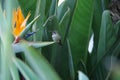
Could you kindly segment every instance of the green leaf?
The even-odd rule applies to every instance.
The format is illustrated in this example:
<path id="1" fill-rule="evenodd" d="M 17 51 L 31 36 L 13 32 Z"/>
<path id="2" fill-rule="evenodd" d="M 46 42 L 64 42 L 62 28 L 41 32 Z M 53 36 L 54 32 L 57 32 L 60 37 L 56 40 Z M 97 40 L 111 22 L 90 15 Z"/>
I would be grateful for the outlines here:
<path id="1" fill-rule="evenodd" d="M 59 73 L 60 77 L 62 77 L 63 80 L 68 80 L 66 79 L 72 80 L 73 79 L 74 80 L 74 75 L 75 77 L 74 70 L 73 61 L 71 51 L 70 44 L 67 43 L 69 42 L 65 41 L 65 43 L 61 46 L 58 44 L 53 45 L 50 52 L 51 52 L 52 56 L 51 54 L 51 60 L 50 60 L 52 65 L 53 65 L 57 72 Z M 69 47 L 67 46 L 69 45 Z"/>
<path id="2" fill-rule="evenodd" d="M 76 5 L 76 0 L 64 0 L 62 4 L 59 6 L 58 5 L 57 14 L 58 12 L 57 16 L 58 22 L 59 20 L 60 28 L 57 30 L 61 30 L 60 31 L 62 37 L 63 45 L 65 41 L 68 36 L 68 35 L 70 28 L 71 23 L 73 14 L 74 13 L 74 9 Z M 72 3 L 72 4 L 71 5 L 71 3 Z"/>
<path id="3" fill-rule="evenodd" d="M 57 8 L 58 0 L 52 0 L 51 7 L 50 6 L 49 16 L 56 15 L 57 13 Z"/>
<path id="4" fill-rule="evenodd" d="M 6 23 L 6 21 L 3 10 L 2 11 L 1 3 L 0 6 L 0 26 L 1 24 L 0 29 L 0 36 L 2 41 L 3 34 L 5 33 L 6 26 L 7 27 L 5 23 Z M 4 26 L 4 27 L 3 28 L 3 26 Z"/>
<path id="5" fill-rule="evenodd" d="M 64 0 L 64 2 L 62 4 L 58 6 L 57 11 L 57 17 L 59 22 L 63 17 L 65 13 L 68 9 L 69 7 L 71 14 L 70 12 L 71 17 L 69 18 L 73 18 L 72 17 L 76 3 L 76 0 Z M 70 19 L 70 22 L 69 23 L 72 21 Z M 72 3 L 72 4 L 71 5 L 71 3 Z M 69 25 L 70 25 L 71 24 L 69 24 Z"/>
<path id="6" fill-rule="evenodd" d="M 119 36 L 120 35 L 119 31 L 120 29 L 119 25 L 120 27 L 120 20 L 117 22 L 116 22 L 115 26 L 114 24 L 116 35 Z"/>
<path id="7" fill-rule="evenodd" d="M 45 22 L 43 26 L 47 28 L 48 31 L 52 31 L 58 28 L 58 21 L 55 15 L 51 16 L 45 21 Z"/>
<path id="8" fill-rule="evenodd" d="M 65 80 L 69 78 L 71 80 L 72 80 L 74 75 L 69 75 L 72 74 L 68 71 L 70 71 L 69 65 L 71 65 L 69 62 L 68 56 L 69 56 L 67 45 L 67 44 L 66 40 L 63 45 L 63 46 L 58 45 L 60 44 L 56 44 L 49 46 L 45 46 L 47 47 L 42 48 L 42 52 L 45 57 L 49 60 L 54 67 L 55 69 L 59 74 L 62 78 L 63 79 Z M 50 31 L 52 31 L 57 30 L 60 35 L 63 36 L 61 35 L 62 31 L 60 31 L 60 27 L 57 19 L 55 15 L 50 17 L 49 17 L 45 23 L 44 25 L 45 29 L 45 34 L 44 38 L 45 42 L 47 40 L 52 40 L 52 35 Z M 69 9 L 68 12 L 64 15 L 67 15 L 63 18 L 65 19 L 69 14 Z M 67 26 L 62 26 L 65 27 Z M 63 33 L 65 33 L 64 31 Z M 64 64 L 63 62 L 64 60 Z"/>
<path id="9" fill-rule="evenodd" d="M 93 64 L 93 68 L 91 72 L 93 75 L 91 76 L 98 76 L 93 78 L 99 80 L 103 80 L 107 78 L 106 77 L 108 73 L 108 72 L 103 65 L 104 59 L 109 55 L 110 55 L 115 51 L 114 44 L 115 43 L 117 38 L 116 37 L 116 33 L 115 29 L 116 30 L 113 26 L 110 14 L 110 11 L 106 10 L 105 10 L 102 15 L 101 27 L 100 28 L 99 38 L 97 50 L 97 64 L 96 62 L 94 66 Z M 118 49 L 117 46 L 116 48 Z"/>
<path id="10" fill-rule="evenodd" d="M 67 37 L 69 30 L 69 25 L 68 27 L 70 16 L 70 8 L 68 8 L 68 9 L 65 13 L 59 24 L 60 25 L 59 29 L 58 29 L 61 34 L 61 37 L 63 38 L 61 38 L 64 45 L 64 43 Z"/>
<path id="11" fill-rule="evenodd" d="M 67 40 L 68 52 L 68 54 L 69 58 L 68 56 L 69 62 L 69 67 L 71 80 L 74 80 L 75 79 L 75 75 L 74 68 L 72 55 L 71 50 L 70 43 L 68 39 Z"/>
<path id="12" fill-rule="evenodd" d="M 54 30 L 58 30 L 59 26 L 58 21 L 55 15 L 51 16 L 45 21 L 45 22 L 43 26 L 44 27 L 44 31 L 43 40 L 45 41 L 48 40 L 46 41 L 51 41 L 52 39 L 52 33 Z"/>
<path id="13" fill-rule="evenodd" d="M 94 47 L 97 48 L 99 39 L 99 34 L 101 25 L 102 13 L 102 9 L 101 0 L 95 0 L 94 10 L 93 21 L 93 26 L 92 26 L 94 34 Z M 96 48 L 94 52 L 95 52 L 94 54 L 93 52 L 93 56 L 96 52 L 96 50 Z"/>
<path id="14" fill-rule="evenodd" d="M 1 7 L 1 3 L 0 6 L 0 26 L 3 26 L 1 27 L 0 28 L 1 28 L 0 31 L 2 33 L 1 36 L 2 47 L 1 50 L 2 48 L 1 59 L 1 80 L 11 80 L 11 75 L 9 69 L 9 67 L 11 63 L 11 59 L 13 55 L 11 54 L 13 54 L 12 49 L 10 46 L 11 46 L 12 40 L 11 25 L 11 21 L 12 9 L 12 3 L 13 5 L 12 0 L 8 0 L 10 1 L 4 2 L 6 13 L 7 11 L 6 15 L 7 16 L 5 16 Z M 5 4 L 10 3 L 7 5 Z M 10 4 L 11 6 L 9 6 Z"/>
<path id="15" fill-rule="evenodd" d="M 1 73 L 1 59 L 2 47 L 1 38 L 0 40 L 0 75 Z M 1 79 L 1 78 L 0 77 L 0 79 Z"/>
<path id="16" fill-rule="evenodd" d="M 72 53 L 73 57 L 74 67 L 75 65 L 75 71 L 77 71 L 78 67 L 79 66 L 77 66 L 80 61 L 80 59 L 85 63 L 86 63 L 88 51 L 89 37 L 90 37 L 91 29 L 92 20 L 94 8 L 93 9 L 94 5 L 94 0 L 86 0 L 88 1 L 82 0 L 77 0 L 77 2 L 74 14 L 73 15 L 72 23 L 71 24 L 71 28 L 69 36 L 71 48 Z"/>
<path id="17" fill-rule="evenodd" d="M 60 80 L 60 79 L 49 63 L 47 61 L 42 55 L 43 54 L 39 54 L 39 52 L 37 52 L 34 48 L 30 47 L 29 46 L 26 42 L 23 41 L 22 47 L 24 51 L 25 57 L 30 66 L 37 74 L 41 80 L 49 80 L 47 79 L 52 80 Z"/>
<path id="18" fill-rule="evenodd" d="M 42 40 L 43 32 L 43 28 L 44 30 L 43 26 L 45 19 L 45 10 L 46 6 L 45 8 L 46 4 L 46 0 L 37 0 L 35 14 L 35 18 L 37 15 L 41 15 L 38 21 L 33 25 L 32 30 L 32 31 L 37 33 L 34 35 L 33 36 L 33 40 L 36 41 L 41 41 Z M 38 32 L 36 32 L 36 31 L 37 31 Z"/>
<path id="19" fill-rule="evenodd" d="M 18 70 L 14 63 L 12 62 L 10 66 L 10 70 L 12 77 L 13 80 L 20 80 Z"/>
<path id="20" fill-rule="evenodd" d="M 1 67 L 2 63 L 1 65 L 2 60 L 1 62 L 2 58 L 1 60 L 2 49 L 2 45 L 1 40 L 0 38 L 0 80 L 1 78 Z"/>
<path id="21" fill-rule="evenodd" d="M 44 30 L 43 41 L 52 41 L 52 31 L 57 30 L 56 28 L 58 28 L 58 23 L 57 19 L 55 15 L 51 16 L 45 21 L 45 22 L 43 26 Z M 52 47 L 54 45 L 49 45 L 51 46 L 47 46 L 43 48 L 42 47 L 42 52 L 44 56 L 48 59 L 52 58 L 50 56 L 53 54 L 51 53 Z"/>
<path id="22" fill-rule="evenodd" d="M 13 58 L 13 61 L 14 63 L 23 75 L 25 78 L 25 79 L 30 80 L 39 80 L 38 76 L 29 68 L 26 64 L 19 59 L 15 58 Z"/>
<path id="23" fill-rule="evenodd" d="M 93 21 L 92 26 L 93 24 L 92 28 L 94 35 L 94 40 L 93 49 L 91 54 L 91 58 L 89 59 L 91 59 L 91 63 L 89 66 L 91 70 L 92 67 L 93 69 L 94 64 L 95 65 L 97 61 L 97 54 L 95 53 L 97 53 L 99 38 L 99 34 L 101 25 L 102 11 L 102 7 L 101 0 L 95 0 L 94 8 Z M 90 67 L 91 64 L 92 66 Z"/>
<path id="24" fill-rule="evenodd" d="M 78 72 L 78 77 L 79 79 L 77 80 L 90 80 L 88 78 L 83 72 L 79 71 Z"/>
<path id="25" fill-rule="evenodd" d="M 110 14 L 110 12 L 106 10 L 106 11 L 103 12 L 101 25 L 99 39 L 98 47 L 97 52 L 97 61 L 99 61 L 103 56 L 104 55 L 105 55 L 106 50 L 108 50 L 113 44 L 116 39 L 115 30 L 113 26 Z"/>
<path id="26" fill-rule="evenodd" d="M 102 8 L 103 11 L 108 8 L 108 7 L 110 4 L 110 0 L 101 0 Z"/>
<path id="27" fill-rule="evenodd" d="M 49 16 L 49 12 L 52 1 L 53 0 L 47 0 L 46 3 L 45 11 L 46 17 Z"/>

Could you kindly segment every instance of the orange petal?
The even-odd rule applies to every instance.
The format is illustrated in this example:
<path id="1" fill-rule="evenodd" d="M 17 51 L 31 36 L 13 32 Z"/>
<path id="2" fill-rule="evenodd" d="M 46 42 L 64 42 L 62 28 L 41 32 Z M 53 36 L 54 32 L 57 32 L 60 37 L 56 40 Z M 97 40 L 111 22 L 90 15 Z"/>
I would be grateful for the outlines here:
<path id="1" fill-rule="evenodd" d="M 17 10 L 17 22 L 18 20 L 19 24 L 22 24 L 23 20 L 24 22 L 24 17 L 22 13 L 20 6 Z"/>
<path id="2" fill-rule="evenodd" d="M 26 26 L 27 21 L 30 16 L 30 11 L 27 16 L 23 22 L 22 21 L 21 28 Z"/>
<path id="3" fill-rule="evenodd" d="M 27 16 L 24 20 L 24 17 L 22 13 L 20 6 L 17 10 L 18 11 L 14 11 L 13 14 L 13 33 L 14 37 L 18 37 L 23 30 L 25 29 L 27 21 L 30 15 L 30 14 L 29 12 Z"/>

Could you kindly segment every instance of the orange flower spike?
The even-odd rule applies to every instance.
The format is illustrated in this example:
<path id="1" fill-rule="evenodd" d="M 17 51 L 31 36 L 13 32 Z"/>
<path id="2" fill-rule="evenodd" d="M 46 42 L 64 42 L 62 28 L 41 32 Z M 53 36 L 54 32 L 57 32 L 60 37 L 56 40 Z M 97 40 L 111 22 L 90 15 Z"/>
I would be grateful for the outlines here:
<path id="1" fill-rule="evenodd" d="M 30 16 L 30 14 L 29 12 L 26 18 L 25 19 L 20 8 L 18 8 L 17 11 L 14 11 L 13 16 L 13 34 L 15 38 L 19 37 L 19 36 L 24 29 L 25 29 L 27 21 Z"/>

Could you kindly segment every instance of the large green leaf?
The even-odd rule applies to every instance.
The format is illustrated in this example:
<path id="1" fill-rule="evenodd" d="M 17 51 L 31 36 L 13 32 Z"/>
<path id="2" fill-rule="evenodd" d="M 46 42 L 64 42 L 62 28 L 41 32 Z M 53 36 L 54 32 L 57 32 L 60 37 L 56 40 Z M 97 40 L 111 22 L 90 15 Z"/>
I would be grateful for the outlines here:
<path id="1" fill-rule="evenodd" d="M 68 54 L 69 58 L 68 56 L 69 62 L 69 67 L 71 80 L 74 80 L 75 79 L 75 75 L 74 68 L 72 55 L 71 50 L 70 43 L 68 39 L 67 40 L 67 44 L 68 50 Z"/>
<path id="2" fill-rule="evenodd" d="M 110 17 L 110 12 L 108 11 L 104 11 L 102 17 L 102 19 L 100 31 L 99 40 L 97 54 L 97 56 L 98 62 L 105 53 L 106 51 L 107 50 L 112 46 L 116 39 L 115 30 L 112 24 L 111 15 Z"/>
<path id="3" fill-rule="evenodd" d="M 0 6 L 0 27 L 1 25 L 0 30 L 1 34 L 2 33 L 0 37 L 1 37 L 1 44 L 2 42 L 1 49 L 2 49 L 1 52 L 1 80 L 11 80 L 11 75 L 9 69 L 10 64 L 11 66 L 11 61 L 13 54 L 12 48 L 10 47 L 12 42 L 12 39 L 11 26 L 12 8 L 13 7 L 12 4 L 13 4 L 11 0 L 7 1 L 9 2 L 4 2 L 6 12 L 7 12 L 5 17 L 5 14 L 3 12 L 2 8 L 1 7 L 1 3 Z"/>
<path id="4" fill-rule="evenodd" d="M 48 17 L 49 15 L 50 8 L 52 1 L 53 0 L 47 0 L 46 2 L 45 13 L 46 15 L 44 16 Z"/>
<path id="5" fill-rule="evenodd" d="M 74 78 L 75 74 L 74 76 L 73 62 L 71 51 L 69 42 L 65 41 L 65 43 L 61 46 L 58 44 L 52 46 L 52 50 L 51 63 L 55 68 L 56 70 L 62 78 L 64 80 L 69 79 L 70 80 L 74 80 Z"/>
<path id="6" fill-rule="evenodd" d="M 52 0 L 51 7 L 50 6 L 49 16 L 56 15 L 57 13 L 57 8 L 58 0 Z"/>
<path id="7" fill-rule="evenodd" d="M 99 34 L 101 25 L 102 11 L 102 7 L 101 0 L 95 0 L 94 9 L 93 20 L 92 27 L 94 35 L 94 43 L 93 46 L 94 44 L 93 49 L 91 56 L 92 64 L 93 65 L 96 63 L 97 59 L 97 53 L 96 55 L 97 51 L 99 38 Z M 92 59 L 92 57 L 93 57 L 93 58 Z"/>
<path id="8" fill-rule="evenodd" d="M 25 78 L 25 79 L 30 80 L 39 80 L 38 76 L 26 65 L 28 64 L 26 64 L 19 59 L 15 58 L 13 58 L 13 61 L 14 63 L 23 75 Z M 40 77 L 40 79 L 41 79 L 41 78 Z"/>
<path id="9" fill-rule="evenodd" d="M 101 25 L 100 29 L 99 38 L 97 52 L 97 63 L 95 63 L 95 65 L 93 67 L 92 71 L 90 71 L 93 75 L 94 76 L 98 76 L 93 78 L 99 80 L 103 80 L 106 79 L 108 73 L 104 66 L 103 65 L 104 59 L 109 55 L 111 55 L 114 50 L 110 50 L 113 49 L 114 49 L 113 44 L 115 43 L 116 39 L 116 35 L 115 30 L 117 30 L 117 29 L 113 27 L 112 20 L 111 19 L 110 12 L 107 10 L 103 12 L 102 17 Z"/>
<path id="10" fill-rule="evenodd" d="M 101 25 L 101 22 L 102 14 L 104 10 L 104 9 L 108 8 L 106 7 L 108 4 L 108 0 L 95 0 L 94 9 L 93 23 L 93 27 L 92 25 L 93 29 L 94 37 L 94 47 L 92 55 L 95 56 L 93 55 L 97 56 L 96 53 L 98 45 L 99 38 L 99 34 Z M 95 58 L 93 62 L 96 61 Z M 103 7 L 103 5 L 104 5 L 104 6 Z M 94 65 L 94 64 L 93 63 L 93 65 Z"/>
<path id="11" fill-rule="evenodd" d="M 88 1 L 82 0 L 77 0 L 77 2 L 74 14 L 73 15 L 72 23 L 71 24 L 71 28 L 69 36 L 71 47 L 73 57 L 73 61 L 75 66 L 75 70 L 79 69 L 78 68 L 78 66 L 77 66 L 79 63 L 81 59 L 86 63 L 88 50 L 89 37 L 90 37 L 91 28 L 93 13 L 94 7 L 93 9 L 94 5 L 94 0 L 86 0 Z"/>
<path id="12" fill-rule="evenodd" d="M 76 5 L 76 0 L 65 0 L 65 2 L 64 0 L 62 4 L 58 6 L 57 13 L 57 18 L 59 22 L 60 26 L 60 28 L 59 29 L 62 37 L 63 45 L 65 41 L 68 36 L 69 31 L 72 19 L 73 13 L 74 13 L 74 9 Z M 71 3 L 72 3 L 72 4 L 71 5 Z"/>
<path id="13" fill-rule="evenodd" d="M 110 4 L 110 0 L 99 0 L 101 1 L 102 9 L 103 11 L 108 8 L 108 7 Z"/>
<path id="14" fill-rule="evenodd" d="M 63 79 L 65 80 L 69 78 L 69 80 L 72 80 L 74 77 L 73 71 L 71 69 L 73 68 L 69 68 L 68 69 L 69 65 L 74 66 L 70 64 L 72 64 L 72 59 L 69 57 L 67 57 L 71 55 L 71 53 L 68 53 L 68 43 L 65 41 L 63 45 L 61 47 L 59 44 L 55 44 L 51 46 L 46 47 L 42 49 L 43 53 L 43 56 L 44 54 L 47 58 L 55 68 L 56 70 L 62 78 Z M 59 34 L 63 37 L 62 38 L 64 37 L 64 33 L 66 32 L 66 28 L 67 26 L 65 25 L 69 24 L 64 22 L 68 22 L 63 20 L 68 20 L 69 18 L 69 8 L 68 10 L 64 15 L 64 16 L 61 21 L 60 25 L 63 25 L 61 26 L 60 27 L 57 19 L 56 16 L 53 16 L 49 17 L 44 25 L 45 29 L 46 29 L 46 33 L 47 33 L 44 37 L 45 40 L 51 40 L 51 38 L 52 34 L 48 31 L 52 31 L 57 30 Z"/>
<path id="15" fill-rule="evenodd" d="M 9 69 L 10 69 L 11 75 L 13 80 L 20 80 L 19 73 L 17 68 L 14 63 L 13 65 L 13 62 L 12 62 Z"/>
<path id="16" fill-rule="evenodd" d="M 70 8 L 68 8 L 68 9 L 65 13 L 59 24 L 60 25 L 58 29 L 60 33 L 62 38 L 61 39 L 63 43 L 63 45 L 66 40 L 69 30 L 69 26 L 67 25 L 69 25 L 70 13 Z"/>
<path id="17" fill-rule="evenodd" d="M 56 70 L 62 78 L 63 79 L 65 80 L 69 78 L 69 80 L 73 80 L 74 78 L 74 73 L 73 68 L 69 68 L 68 69 L 69 65 L 72 67 L 72 59 L 69 57 L 67 57 L 71 55 L 72 54 L 68 53 L 67 44 L 65 41 L 65 45 L 64 43 L 62 48 L 61 46 L 57 44 L 47 47 L 42 50 L 44 50 L 43 54 L 46 54 L 47 52 L 47 57 L 51 62 L 53 66 L 54 66 Z M 47 40 L 51 40 L 51 37 L 52 35 L 49 31 L 57 30 L 60 34 L 62 36 L 62 40 L 64 38 L 68 23 L 69 20 L 70 10 L 69 8 L 64 15 L 64 16 L 59 24 L 58 25 L 58 20 L 57 20 L 56 16 L 52 16 L 48 18 L 48 19 L 44 25 L 47 30 L 47 34 L 45 38 Z M 61 26 L 59 26 L 60 23 Z M 64 64 L 63 62 L 64 60 Z M 72 72 L 69 72 L 70 71 Z"/>
<path id="18" fill-rule="evenodd" d="M 2 47 L 1 38 L 0 40 L 0 74 L 1 72 L 1 59 Z M 1 78 L 0 77 L 0 79 L 1 79 Z"/>
<path id="19" fill-rule="evenodd" d="M 42 40 L 42 36 L 44 36 L 43 33 L 43 26 L 45 18 L 45 12 L 46 0 L 37 0 L 35 14 L 35 18 L 37 15 L 41 15 L 39 20 L 37 20 L 39 21 L 35 23 L 32 28 L 32 31 L 36 32 L 37 30 L 37 32 L 34 36 L 33 40 L 36 41 L 41 41 Z"/>
<path id="20" fill-rule="evenodd" d="M 58 21 L 55 15 L 49 17 L 48 18 L 45 22 L 44 25 L 43 25 L 46 32 L 45 34 L 47 34 L 43 36 L 44 38 L 44 36 L 48 39 L 46 40 L 51 40 L 53 38 L 51 37 L 52 31 L 53 31 L 58 29 L 59 27 Z"/>
<path id="21" fill-rule="evenodd" d="M 71 14 L 70 13 L 71 17 L 70 18 L 72 18 L 72 16 L 74 11 L 75 5 L 76 5 L 76 0 L 66 0 L 61 5 L 59 5 L 57 10 L 57 17 L 59 21 L 61 20 L 65 13 L 68 10 L 68 8 L 70 9 L 71 12 Z M 71 19 L 69 23 L 71 22 Z M 72 3 L 72 4 L 71 4 Z M 69 24 L 70 25 L 70 24 Z"/>
<path id="22" fill-rule="evenodd" d="M 47 79 L 52 80 L 60 80 L 60 79 L 49 63 L 47 61 L 42 55 L 43 54 L 39 54 L 39 52 L 37 52 L 34 48 L 30 47 L 29 46 L 26 42 L 23 41 L 23 43 L 21 47 L 22 47 L 25 55 L 25 57 L 30 66 L 40 78 L 42 80 L 49 80 Z"/>
<path id="23" fill-rule="evenodd" d="M 43 26 L 44 26 L 44 31 L 43 40 L 46 41 L 52 41 L 52 31 L 57 30 L 58 26 L 58 22 L 56 16 L 54 15 L 52 16 L 50 16 L 46 21 Z M 52 46 L 47 46 L 43 48 L 42 51 L 43 55 L 50 61 L 51 57 L 52 53 L 53 55 L 52 50 Z"/>

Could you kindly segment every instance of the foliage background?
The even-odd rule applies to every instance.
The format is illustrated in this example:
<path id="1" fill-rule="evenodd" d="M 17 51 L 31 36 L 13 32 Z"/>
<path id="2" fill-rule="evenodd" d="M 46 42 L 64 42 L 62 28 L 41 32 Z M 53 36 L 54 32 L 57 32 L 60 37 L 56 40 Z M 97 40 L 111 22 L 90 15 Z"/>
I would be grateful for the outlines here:
<path id="1" fill-rule="evenodd" d="M 111 15 L 111 11 L 108 7 L 115 1 L 107 0 L 65 0 L 62 4 L 58 5 L 59 0 L 4 0 L 0 0 L 0 57 L 0 80 L 24 80 L 22 79 L 31 80 L 120 80 L 119 52 L 120 54 L 120 40 L 119 36 L 120 31 L 119 29 L 120 23 L 120 19 L 114 22 Z M 24 16 L 28 16 L 27 15 L 29 11 L 31 14 L 30 18 L 27 24 L 25 31 L 21 34 L 21 38 L 25 39 L 24 35 L 30 32 L 37 32 L 30 37 L 26 39 L 26 41 L 22 40 L 16 44 L 13 43 L 14 39 L 12 33 L 12 11 L 18 7 L 21 7 Z M 56 29 L 61 36 L 62 46 L 52 40 L 52 35 L 51 31 L 55 31 Z M 88 51 L 89 44 L 90 38 L 94 35 L 93 43 L 94 41 L 92 52 Z M 118 13 L 120 9 L 118 4 L 118 6 Z M 120 16 L 120 13 L 117 14 Z"/>

